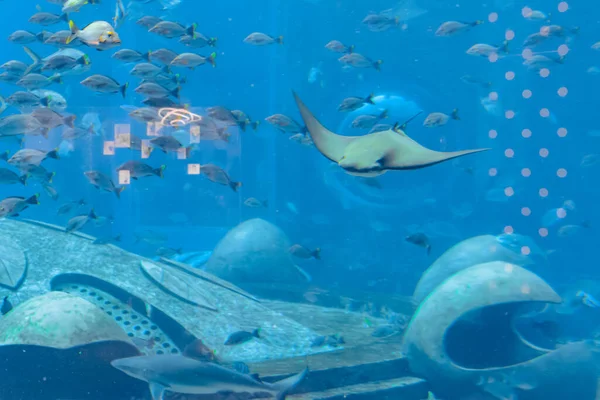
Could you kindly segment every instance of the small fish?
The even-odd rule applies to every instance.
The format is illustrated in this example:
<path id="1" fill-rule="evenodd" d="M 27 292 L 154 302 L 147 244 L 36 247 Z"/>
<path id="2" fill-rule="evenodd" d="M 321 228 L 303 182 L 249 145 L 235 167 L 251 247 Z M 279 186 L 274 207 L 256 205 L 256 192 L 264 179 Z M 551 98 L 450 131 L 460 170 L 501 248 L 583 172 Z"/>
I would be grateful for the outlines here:
<path id="1" fill-rule="evenodd" d="M 101 0 L 66 0 L 63 4 L 62 12 L 65 13 L 79 12 L 81 8 L 82 7 L 87 4 L 99 4 Z"/>
<path id="2" fill-rule="evenodd" d="M 29 73 L 18 80 L 15 84 L 29 90 L 41 89 L 50 85 L 53 83 L 62 83 L 61 75 L 57 74 L 52 75 L 54 76 L 49 77 L 36 73 Z"/>
<path id="3" fill-rule="evenodd" d="M 87 204 L 85 200 L 84 199 L 80 199 L 80 200 L 68 202 L 60 206 L 58 210 L 57 211 L 57 215 L 63 215 L 71 213 L 74 209 L 78 208 Z"/>
<path id="4" fill-rule="evenodd" d="M 42 127 L 42 135 L 47 137 L 47 132 L 51 131 L 51 130 L 60 126 L 64 125 L 70 128 L 74 128 L 74 121 L 77 117 L 73 115 L 64 116 L 49 108 L 36 108 L 31 114 L 32 117 L 36 118 Z"/>
<path id="5" fill-rule="evenodd" d="M 189 68 L 193 70 L 195 68 L 201 65 L 208 63 L 213 67 L 216 67 L 216 58 L 217 54 L 214 52 L 207 57 L 192 53 L 183 53 L 179 55 L 174 59 L 172 61 L 170 65 Z"/>
<path id="6" fill-rule="evenodd" d="M 599 308 L 600 306 L 600 302 L 596 299 L 590 294 L 581 290 L 576 293 L 576 297 L 581 299 L 581 302 L 588 307 L 593 308 Z"/>
<path id="7" fill-rule="evenodd" d="M 406 237 L 405 240 L 408 242 L 424 248 L 427 250 L 427 254 L 430 255 L 431 253 L 431 245 L 428 236 L 423 233 L 416 233 Z"/>
<path id="8" fill-rule="evenodd" d="M 374 61 L 358 53 L 350 53 L 352 54 L 347 54 L 343 56 L 338 59 L 339 62 L 346 66 L 357 68 L 373 68 L 379 72 L 381 68 L 382 60 L 378 60 Z"/>
<path id="9" fill-rule="evenodd" d="M 472 85 L 477 85 L 483 88 L 490 88 L 493 84 L 489 81 L 484 81 L 480 79 L 474 78 L 473 76 L 469 75 L 465 75 L 460 78 L 462 82 Z"/>
<path id="10" fill-rule="evenodd" d="M 15 217 L 19 216 L 19 213 L 27 209 L 29 205 L 39 205 L 39 194 L 36 194 L 28 198 L 20 197 L 17 196 L 5 198 L 4 200 L 0 201 L 0 217 L 10 216 Z"/>
<path id="11" fill-rule="evenodd" d="M 600 41 L 599 41 L 595 43 L 590 47 L 594 50 L 600 50 Z"/>
<path id="12" fill-rule="evenodd" d="M 218 39 L 215 37 L 207 37 L 200 33 L 196 33 L 196 38 L 189 35 L 186 35 L 180 38 L 179 42 L 189 47 L 196 48 L 202 48 L 208 46 L 212 47 L 216 47 Z"/>
<path id="13" fill-rule="evenodd" d="M 82 42 L 78 39 L 74 39 L 67 44 L 67 41 L 71 34 L 70 30 L 62 30 L 52 34 L 46 38 L 43 42 L 45 44 L 51 45 L 59 47 L 74 47 L 81 46 Z"/>
<path id="14" fill-rule="evenodd" d="M 162 73 L 170 73 L 170 70 L 168 66 L 161 68 L 153 64 L 149 63 L 140 63 L 135 66 L 130 72 L 131 75 L 144 79 L 151 78 L 156 76 Z"/>
<path id="15" fill-rule="evenodd" d="M 200 166 L 200 173 L 204 175 L 211 181 L 225 186 L 229 186 L 235 193 L 242 185 L 242 183 L 231 180 L 228 174 L 221 168 L 213 164 L 205 164 Z"/>
<path id="16" fill-rule="evenodd" d="M 187 357 L 201 361 L 207 362 L 218 363 L 220 362 L 215 353 L 215 352 L 205 345 L 201 339 L 197 339 L 187 345 L 184 350 L 182 354 Z"/>
<path id="17" fill-rule="evenodd" d="M 161 247 L 156 250 L 155 254 L 160 257 L 169 258 L 175 257 L 177 255 L 182 254 L 183 250 L 183 248 L 173 249 L 175 248 L 165 247 Z"/>
<path id="18" fill-rule="evenodd" d="M 229 346 L 242 344 L 247 342 L 255 338 L 260 338 L 260 327 L 250 332 L 244 331 L 240 331 L 233 333 L 228 337 L 224 343 L 224 345 Z"/>
<path id="19" fill-rule="evenodd" d="M 313 258 L 317 260 L 321 260 L 321 249 L 317 248 L 313 250 L 308 249 L 304 246 L 297 244 L 293 244 L 289 249 L 289 253 L 298 258 L 305 259 L 309 259 Z"/>
<path id="20" fill-rule="evenodd" d="M 124 190 L 126 186 L 116 187 L 113 181 L 109 177 L 102 173 L 94 170 L 84 172 L 84 174 L 91 184 L 98 189 L 107 191 L 115 193 L 118 199 L 120 199 L 120 193 Z"/>
<path id="21" fill-rule="evenodd" d="M 113 242 L 121 242 L 121 235 L 119 234 L 115 236 L 108 236 L 100 238 L 96 238 L 92 243 L 92 244 L 97 245 L 102 245 L 109 244 Z"/>
<path id="22" fill-rule="evenodd" d="M 48 184 L 42 183 L 42 185 L 44 189 L 47 194 L 51 199 L 56 201 L 59 198 L 59 194 L 55 188 Z"/>
<path id="23" fill-rule="evenodd" d="M 19 183 L 25 186 L 29 175 L 25 174 L 20 176 L 14 172 L 5 168 L 0 168 L 0 184 L 12 184 Z"/>
<path id="24" fill-rule="evenodd" d="M 38 39 L 36 35 L 36 34 L 23 30 L 18 30 L 9 35 L 8 40 L 14 43 L 19 44 L 28 44 L 34 42 Z"/>
<path id="25" fill-rule="evenodd" d="M 208 116 L 216 120 L 224 123 L 228 125 L 238 125 L 238 121 L 236 117 L 231 110 L 225 107 L 221 106 L 215 106 L 207 108 Z"/>
<path id="26" fill-rule="evenodd" d="M 253 197 L 250 197 L 244 201 L 244 205 L 245 205 L 250 208 L 268 208 L 268 200 L 261 201 Z"/>
<path id="27" fill-rule="evenodd" d="M 373 99 L 373 94 L 371 94 L 365 98 L 353 97 L 349 97 L 344 99 L 338 107 L 338 111 L 343 112 L 349 112 L 354 111 L 362 107 L 366 104 L 374 104 Z"/>
<path id="28" fill-rule="evenodd" d="M 75 232 L 79 230 L 91 220 L 98 218 L 93 209 L 87 214 L 79 215 L 72 218 L 68 221 L 65 230 L 68 233 Z"/>
<path id="29" fill-rule="evenodd" d="M 152 16 L 144 16 L 142 17 L 136 21 L 136 24 L 144 27 L 148 29 L 149 29 L 156 25 L 163 20 L 161 19 L 163 18 Z"/>
<path id="30" fill-rule="evenodd" d="M 176 139 L 172 136 L 160 136 L 150 140 L 150 144 L 156 147 L 161 149 L 164 153 L 173 152 L 177 152 L 181 150 L 181 149 L 185 149 L 186 158 L 189 157 L 191 150 L 192 150 L 192 146 L 185 147 Z"/>
<path id="31" fill-rule="evenodd" d="M 151 98 L 164 98 L 170 96 L 177 98 L 181 97 L 180 96 L 180 87 L 176 87 L 175 89 L 171 90 L 166 89 L 160 85 L 152 82 L 143 82 L 136 88 L 133 90 L 137 93 Z"/>
<path id="32" fill-rule="evenodd" d="M 167 242 L 168 238 L 167 236 L 161 232 L 156 231 L 147 229 L 143 230 L 137 230 L 134 234 L 134 243 L 144 242 L 151 245 L 156 246 L 162 245 Z"/>
<path id="33" fill-rule="evenodd" d="M 55 172 L 50 172 L 46 170 L 43 166 L 39 165 L 28 164 L 26 165 L 20 166 L 20 170 L 28 177 L 38 181 L 44 184 L 51 184 L 53 179 L 56 174 Z"/>
<path id="34" fill-rule="evenodd" d="M 103 75 L 96 74 L 87 78 L 80 82 L 84 86 L 96 92 L 101 93 L 105 93 L 109 94 L 116 93 L 121 93 L 124 99 L 126 96 L 126 91 L 128 87 L 128 82 L 122 85 L 114 79 L 110 77 Z"/>
<path id="35" fill-rule="evenodd" d="M 143 61 L 150 62 L 150 56 L 151 52 L 142 53 L 131 49 L 121 49 L 113 54 L 111 57 L 120 61 L 127 63 L 138 62 Z"/>
<path id="36" fill-rule="evenodd" d="M 380 121 L 388 117 L 388 113 L 386 109 L 378 115 L 361 115 L 357 117 L 352 121 L 351 125 L 353 128 L 366 129 L 370 129 Z"/>
<path id="37" fill-rule="evenodd" d="M 38 12 L 28 19 L 30 23 L 38 24 L 43 26 L 47 26 L 59 23 L 60 21 L 68 22 L 68 15 L 66 14 L 58 15 L 46 12 Z"/>
<path id="38" fill-rule="evenodd" d="M 385 338 L 393 336 L 399 333 L 397 329 L 394 326 L 390 325 L 385 325 L 379 327 L 372 332 L 370 336 L 377 338 Z"/>
<path id="39" fill-rule="evenodd" d="M 447 114 L 438 112 L 430 113 L 423 122 L 423 126 L 429 128 L 438 127 L 446 125 L 450 119 L 456 120 L 460 120 L 458 113 L 458 109 L 454 109 L 449 117 Z"/>
<path id="40" fill-rule="evenodd" d="M 587 69 L 586 72 L 591 75 L 600 75 L 600 68 L 596 66 L 592 66 Z"/>
<path id="41" fill-rule="evenodd" d="M 508 53 L 508 41 L 505 41 L 502 45 L 498 46 L 494 46 L 486 44 L 476 44 L 469 48 L 466 52 L 466 54 L 471 55 L 483 57 L 487 58 L 494 54 L 498 55 L 500 57 L 502 53 Z"/>
<path id="42" fill-rule="evenodd" d="M 64 111 L 67 107 L 67 100 L 60 94 L 55 91 L 44 89 L 31 90 L 32 94 L 40 98 L 40 104 L 45 107 L 52 109 L 53 111 L 60 112 Z"/>
<path id="43" fill-rule="evenodd" d="M 282 114 L 274 114 L 264 119 L 283 133 L 305 133 L 307 128 L 302 126 L 292 118 Z"/>
<path id="44" fill-rule="evenodd" d="M 325 48 L 333 52 L 338 53 L 351 53 L 353 52 L 355 47 L 354 45 L 348 46 L 345 45 L 341 42 L 337 40 L 332 40 L 325 45 Z"/>
<path id="45" fill-rule="evenodd" d="M 470 29 L 483 23 L 484 22 L 480 20 L 468 23 L 456 21 L 448 21 L 441 24 L 438 28 L 435 33 L 436 36 L 451 36 L 468 31 Z"/>
<path id="46" fill-rule="evenodd" d="M 182 25 L 176 22 L 168 21 L 161 21 L 149 29 L 149 32 L 168 38 L 172 38 L 181 37 L 187 35 L 195 37 L 195 32 L 198 25 L 195 23 L 186 28 Z"/>
<path id="47" fill-rule="evenodd" d="M 48 158 L 60 159 L 56 149 L 48 152 L 35 149 L 21 149 L 14 154 L 7 162 L 15 167 L 20 168 L 26 165 L 40 165 L 42 161 Z"/>
<path id="48" fill-rule="evenodd" d="M 362 23 L 366 25 L 368 29 L 374 32 L 382 32 L 399 25 L 400 21 L 399 17 L 390 17 L 383 14 L 371 13 L 363 19 Z"/>
<path id="49" fill-rule="evenodd" d="M 63 140 L 70 141 L 89 136 L 96 134 L 92 125 L 87 128 L 77 126 L 70 128 L 64 129 L 61 136 Z"/>
<path id="50" fill-rule="evenodd" d="M 597 164 L 600 160 L 600 154 L 586 154 L 582 159 L 580 163 L 580 167 L 587 168 Z"/>
<path id="51" fill-rule="evenodd" d="M 118 34 L 109 22 L 101 21 L 95 21 L 80 30 L 72 20 L 68 22 L 71 34 L 66 41 L 67 45 L 71 43 L 74 39 L 78 39 L 86 45 L 97 49 L 98 50 L 106 50 L 121 45 L 121 40 Z"/>
<path id="52" fill-rule="evenodd" d="M 158 114 L 157 110 L 153 108 L 147 107 L 142 108 L 138 108 L 133 110 L 127 114 L 134 119 L 144 123 L 153 122 L 160 122 L 162 119 Z M 140 143 L 141 145 L 141 140 Z"/>
<path id="53" fill-rule="evenodd" d="M 137 180 L 142 177 L 153 176 L 164 177 L 164 170 L 166 169 L 166 165 L 162 165 L 158 168 L 154 168 L 149 165 L 135 160 L 127 161 L 117 168 L 117 171 L 121 171 L 126 170 L 130 172 L 130 177 Z"/>
<path id="54" fill-rule="evenodd" d="M 289 137 L 289 140 L 293 141 L 307 147 L 314 146 L 314 142 L 312 140 L 310 136 L 303 133 L 298 133 Z"/>
<path id="55" fill-rule="evenodd" d="M 115 15 L 113 18 L 113 22 L 116 29 L 119 29 L 123 24 L 128 15 L 123 4 L 122 0 L 117 0 L 116 2 Z"/>
<path id="56" fill-rule="evenodd" d="M 2 306 L 0 307 L 0 311 L 2 315 L 6 315 L 7 314 L 13 309 L 13 305 L 12 304 L 8 298 L 8 296 L 5 296 L 3 299 Z"/>
<path id="57" fill-rule="evenodd" d="M 528 20 L 535 21 L 541 21 L 543 20 L 547 22 L 550 15 L 549 13 L 548 15 L 541 11 L 537 10 L 527 10 L 523 15 L 524 18 Z"/>
<path id="58" fill-rule="evenodd" d="M 243 41 L 248 44 L 251 44 L 257 46 L 261 46 L 275 44 L 283 44 L 283 36 L 272 37 L 263 33 L 258 32 L 254 32 L 246 37 Z"/>

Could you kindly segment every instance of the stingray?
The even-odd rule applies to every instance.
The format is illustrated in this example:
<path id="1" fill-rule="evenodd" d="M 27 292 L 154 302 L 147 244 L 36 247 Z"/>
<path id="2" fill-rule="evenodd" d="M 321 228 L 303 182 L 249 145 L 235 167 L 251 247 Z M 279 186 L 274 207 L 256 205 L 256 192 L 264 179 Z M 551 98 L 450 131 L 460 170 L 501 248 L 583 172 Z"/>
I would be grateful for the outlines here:
<path id="1" fill-rule="evenodd" d="M 381 175 L 389 170 L 407 170 L 423 168 L 466 155 L 489 150 L 488 148 L 465 150 L 450 152 L 439 152 L 424 147 L 409 137 L 401 130 L 387 130 L 360 136 L 344 136 L 333 133 L 323 126 L 314 116 L 298 96 L 294 93 L 296 102 L 308 131 L 316 147 L 323 156 L 336 163 L 349 174 L 370 177 Z"/>

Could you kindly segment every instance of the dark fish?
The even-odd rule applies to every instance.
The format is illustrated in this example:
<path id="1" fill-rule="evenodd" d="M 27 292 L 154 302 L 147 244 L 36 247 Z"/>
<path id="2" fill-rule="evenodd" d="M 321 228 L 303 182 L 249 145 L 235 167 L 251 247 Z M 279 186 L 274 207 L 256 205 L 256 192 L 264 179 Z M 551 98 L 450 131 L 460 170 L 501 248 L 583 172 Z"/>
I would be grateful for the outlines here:
<path id="1" fill-rule="evenodd" d="M 428 236 L 423 233 L 416 233 L 404 238 L 408 242 L 424 248 L 427 249 L 428 256 L 431 252 L 431 245 Z"/>
<path id="2" fill-rule="evenodd" d="M 371 335 L 372 337 L 381 338 L 389 337 L 395 335 L 398 331 L 393 326 L 389 325 L 379 326 L 375 331 L 373 331 Z"/>
<path id="3" fill-rule="evenodd" d="M 192 342 L 186 346 L 182 354 L 187 357 L 195 359 L 201 361 L 218 363 L 219 361 L 216 356 L 215 352 L 205 345 L 200 339 L 197 339 Z"/>
<path id="4" fill-rule="evenodd" d="M 319 247 L 314 250 L 310 250 L 305 247 L 298 244 L 295 244 L 289 248 L 289 252 L 294 256 L 299 258 L 306 259 L 314 258 L 320 260 L 321 258 L 320 254 L 321 250 Z"/>
<path id="5" fill-rule="evenodd" d="M 232 334 L 227 338 L 224 344 L 228 346 L 242 344 L 251 340 L 254 338 L 260 338 L 260 327 L 251 332 L 243 331 L 239 331 Z"/>
<path id="6" fill-rule="evenodd" d="M 74 209 L 84 205 L 86 205 L 85 199 L 81 199 L 77 201 L 73 201 L 66 203 L 59 207 L 57 214 L 58 215 L 68 214 L 72 212 Z"/>
<path id="7" fill-rule="evenodd" d="M 73 217 L 67 223 L 65 230 L 67 233 L 74 232 L 79 230 L 91 220 L 94 219 L 94 220 L 98 218 L 93 209 L 87 214 L 81 215 Z"/>
<path id="8" fill-rule="evenodd" d="M 92 244 L 97 245 L 101 245 L 108 244 L 112 242 L 120 242 L 121 240 L 121 235 L 119 234 L 113 237 L 112 236 L 108 236 L 100 238 L 96 238 L 92 243 Z"/>
<path id="9" fill-rule="evenodd" d="M 3 301 L 0 311 L 3 314 L 1 315 L 5 315 L 8 313 L 13 309 L 13 305 L 12 304 L 8 298 L 8 296 L 3 297 Z"/>
<path id="10" fill-rule="evenodd" d="M 242 183 L 231 180 L 228 174 L 221 168 L 213 164 L 205 164 L 200 166 L 200 172 L 204 175 L 211 181 L 225 186 L 229 186 L 233 191 L 237 192 L 238 188 L 242 186 Z"/>
<path id="11" fill-rule="evenodd" d="M 120 200 L 120 194 L 125 188 L 125 186 L 117 187 L 114 183 L 109 177 L 102 173 L 98 171 L 91 170 L 84 172 L 84 174 L 92 185 L 93 185 L 98 189 L 103 190 L 114 193 Z"/>

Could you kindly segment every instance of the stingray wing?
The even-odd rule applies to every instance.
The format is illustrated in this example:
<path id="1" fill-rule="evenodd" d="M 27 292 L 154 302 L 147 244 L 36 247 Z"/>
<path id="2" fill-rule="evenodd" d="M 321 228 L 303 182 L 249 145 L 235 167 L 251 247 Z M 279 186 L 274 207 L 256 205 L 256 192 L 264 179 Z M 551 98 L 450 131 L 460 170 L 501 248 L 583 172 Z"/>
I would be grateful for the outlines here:
<path id="1" fill-rule="evenodd" d="M 347 145 L 357 138 L 353 137 L 338 135 L 330 131 L 321 124 L 301 100 L 294 91 L 294 94 L 295 99 L 305 125 L 317 149 L 328 159 L 337 163 L 343 158 L 345 149 Z"/>
<path id="2" fill-rule="evenodd" d="M 389 143 L 390 150 L 383 161 L 384 169 L 395 170 L 424 168 L 430 166 L 446 161 L 471 154 L 490 150 L 489 148 L 473 149 L 450 152 L 442 152 L 434 151 L 423 146 L 409 137 L 396 135 Z"/>

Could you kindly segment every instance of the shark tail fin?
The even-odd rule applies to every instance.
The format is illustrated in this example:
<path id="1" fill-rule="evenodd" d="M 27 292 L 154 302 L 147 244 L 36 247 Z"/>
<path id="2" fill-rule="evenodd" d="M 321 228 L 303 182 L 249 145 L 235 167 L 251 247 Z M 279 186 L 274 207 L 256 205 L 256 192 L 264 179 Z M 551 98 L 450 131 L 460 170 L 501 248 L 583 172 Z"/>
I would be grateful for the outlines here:
<path id="1" fill-rule="evenodd" d="M 285 400 L 286 396 L 291 392 L 305 379 L 309 371 L 306 367 L 302 372 L 285 379 L 281 380 L 277 382 L 273 383 L 273 388 L 279 392 L 275 398 L 277 400 Z"/>

